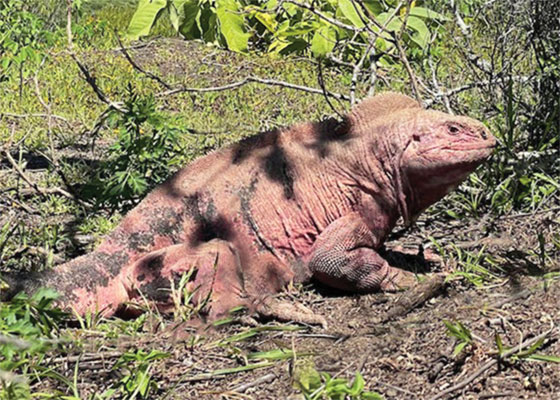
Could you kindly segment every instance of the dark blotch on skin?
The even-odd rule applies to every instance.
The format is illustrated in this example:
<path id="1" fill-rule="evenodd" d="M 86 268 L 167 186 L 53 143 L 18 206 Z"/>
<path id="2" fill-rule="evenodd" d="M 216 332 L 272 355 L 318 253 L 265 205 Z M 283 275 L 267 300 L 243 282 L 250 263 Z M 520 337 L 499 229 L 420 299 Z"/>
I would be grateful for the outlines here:
<path id="1" fill-rule="evenodd" d="M 159 272 L 162 268 L 164 265 L 164 256 L 162 255 L 158 255 L 150 259 L 145 263 L 146 267 L 149 271 L 155 272 Z"/>
<path id="2" fill-rule="evenodd" d="M 278 142 L 278 138 L 280 134 L 280 130 L 276 129 L 274 130 L 265 132 L 252 136 L 246 138 L 237 143 L 233 149 L 234 153 L 232 160 L 232 163 L 236 165 L 240 163 L 250 155 L 252 151 L 261 148 L 272 145 L 274 145 Z"/>
<path id="3" fill-rule="evenodd" d="M 288 199 L 293 198 L 294 192 L 293 185 L 294 187 L 294 177 L 293 168 L 290 164 L 285 152 L 281 146 L 274 145 L 269 155 L 264 160 L 264 171 L 270 179 L 281 184 L 284 192 L 284 196 Z"/>
<path id="4" fill-rule="evenodd" d="M 191 245 L 196 245 L 203 242 L 207 242 L 215 238 L 226 240 L 231 238 L 233 231 L 231 223 L 225 217 L 217 214 L 215 205 L 211 196 L 203 196 L 197 193 L 187 197 L 184 201 L 187 213 L 192 217 L 196 224 L 196 227 L 191 240 Z"/>
<path id="5" fill-rule="evenodd" d="M 144 285 L 140 286 L 139 291 L 142 295 L 149 299 L 153 300 L 157 302 L 165 303 L 170 300 L 171 291 L 171 287 L 170 280 L 162 277 L 158 277 L 150 282 Z"/>
<path id="6" fill-rule="evenodd" d="M 317 139 L 310 147 L 316 150 L 321 158 L 326 158 L 329 154 L 329 147 L 332 142 L 343 142 L 348 140 L 351 138 L 350 129 L 351 128 L 350 121 L 347 119 L 340 121 L 330 117 L 329 119 L 319 122 L 313 124 L 313 128 L 316 133 L 316 137 Z"/>
<path id="7" fill-rule="evenodd" d="M 129 249 L 136 251 L 146 247 L 154 245 L 154 240 L 153 233 L 149 232 L 133 232 L 129 237 L 128 241 L 128 245 Z"/>

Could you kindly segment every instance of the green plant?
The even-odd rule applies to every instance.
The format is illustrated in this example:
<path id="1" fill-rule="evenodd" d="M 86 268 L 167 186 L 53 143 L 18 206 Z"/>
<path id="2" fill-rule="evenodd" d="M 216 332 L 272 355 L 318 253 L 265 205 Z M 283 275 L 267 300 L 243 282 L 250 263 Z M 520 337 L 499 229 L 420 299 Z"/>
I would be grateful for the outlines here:
<path id="1" fill-rule="evenodd" d="M 173 168 L 180 164 L 182 151 L 179 145 L 179 129 L 171 126 L 166 122 L 164 116 L 156 112 L 154 98 L 150 96 L 140 97 L 129 84 L 128 91 L 128 97 L 125 103 L 126 113 L 112 112 L 108 121 L 109 127 L 117 131 L 117 140 L 108 150 L 107 160 L 102 163 L 93 181 L 84 187 L 84 195 L 98 199 L 98 203 L 105 203 L 110 205 L 114 208 L 130 208 L 148 191 L 159 183 L 163 182 L 170 174 Z"/>
<path id="2" fill-rule="evenodd" d="M 469 329 L 460 322 L 453 322 L 445 320 L 443 322 L 447 329 L 447 334 L 459 340 L 459 343 L 455 347 L 453 353 L 454 358 L 468 345 L 472 345 L 473 341 L 472 335 Z"/>
<path id="3" fill-rule="evenodd" d="M 354 379 L 351 383 L 346 379 L 333 376 L 325 372 L 319 372 L 309 363 L 304 363 L 296 372 L 294 378 L 296 385 L 301 391 L 306 400 L 317 400 L 321 399 L 338 400 L 352 399 L 353 400 L 383 400 L 383 396 L 375 392 L 365 391 L 365 382 L 360 372 L 356 372 Z"/>
<path id="4" fill-rule="evenodd" d="M 374 46 L 387 65 L 392 63 L 390 55 L 395 52 L 394 35 L 402 35 L 408 49 L 423 49 L 427 47 L 431 33 L 429 26 L 435 21 L 447 19 L 442 15 L 424 7 L 417 6 L 413 1 L 409 9 L 396 1 L 370 0 L 362 3 L 349 0 L 333 0 L 316 2 L 312 4 L 295 1 L 288 2 L 253 0 L 249 1 L 229 0 L 140 0 L 129 27 L 129 37 L 134 38 L 147 35 L 153 23 L 163 15 L 167 15 L 178 32 L 187 39 L 199 38 L 207 42 L 217 42 L 233 51 L 246 52 L 251 46 L 272 54 L 307 54 L 321 59 L 333 51 L 347 61 L 357 60 L 370 50 L 367 46 L 373 34 L 377 36 Z"/>
<path id="5" fill-rule="evenodd" d="M 544 338 L 539 340 L 531 346 L 524 350 L 519 351 L 510 356 L 512 361 L 536 361 L 547 362 L 560 363 L 560 356 L 550 355 L 536 353 L 543 345 L 545 340 Z M 496 346 L 498 351 L 498 356 L 502 357 L 506 352 L 511 350 L 513 348 L 508 348 L 504 346 L 500 336 L 497 332 L 494 337 Z"/>
<path id="6" fill-rule="evenodd" d="M 11 375 L 11 382 L 4 381 L 0 395 L 7 399 L 13 399 L 28 398 L 29 390 L 27 381 L 20 375 L 32 377 L 42 377 L 45 372 L 44 368 L 40 365 L 47 352 L 55 346 L 57 342 L 53 340 L 59 332 L 59 325 L 66 318 L 66 314 L 53 306 L 53 302 L 58 296 L 53 290 L 41 289 L 30 297 L 24 294 L 20 294 L 13 298 L 10 303 L 0 303 L 0 334 L 3 338 L 0 342 L 0 370 Z"/>
<path id="7" fill-rule="evenodd" d="M 157 389 L 157 384 L 152 378 L 152 366 L 155 361 L 168 357 L 168 353 L 152 350 L 148 353 L 141 349 L 139 349 L 134 352 L 127 352 L 122 355 L 114 366 L 114 370 L 121 370 L 124 375 L 120 380 L 118 385 L 111 394 L 115 394 L 117 391 L 121 393 L 124 399 L 131 400 L 138 397 L 143 398 L 150 398 L 150 394 Z"/>
<path id="8" fill-rule="evenodd" d="M 0 0 L 0 65 L 2 68 L 1 80 L 7 79 L 9 70 L 12 68 L 18 69 L 20 77 L 20 91 L 23 77 L 28 73 L 24 69 L 24 64 L 29 63 L 36 64 L 41 60 L 42 54 L 42 50 L 51 37 L 48 31 L 44 30 L 44 21 L 37 15 L 29 10 L 29 6 L 24 2 L 17 0 Z"/>

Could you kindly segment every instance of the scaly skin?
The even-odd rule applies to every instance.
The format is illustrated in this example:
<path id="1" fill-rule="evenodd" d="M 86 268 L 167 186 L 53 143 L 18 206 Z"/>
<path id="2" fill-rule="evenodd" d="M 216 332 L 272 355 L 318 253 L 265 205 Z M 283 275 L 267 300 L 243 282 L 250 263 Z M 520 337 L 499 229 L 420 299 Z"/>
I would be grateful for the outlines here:
<path id="1" fill-rule="evenodd" d="M 171 306 L 170 285 L 193 267 L 196 272 L 188 285 L 195 293 L 194 303 L 210 299 L 206 309 L 210 319 L 218 318 L 236 306 L 243 305 L 280 318 L 309 322 L 324 321 L 303 309 L 273 302 L 271 295 L 280 292 L 289 282 L 306 282 L 313 278 L 332 286 L 354 292 L 393 290 L 414 283 L 413 274 L 389 266 L 376 252 L 401 216 L 409 224 L 423 210 L 444 196 L 490 155 L 496 141 L 481 123 L 472 119 L 423 109 L 411 98 L 396 93 L 386 93 L 361 102 L 342 122 L 330 120 L 319 123 L 307 123 L 258 135 L 199 159 L 180 171 L 152 192 L 134 209 L 94 252 L 75 259 L 41 276 L 18 281 L 13 288 L 31 291 L 40 286 L 49 286 L 62 293 L 61 304 L 78 312 L 99 311 L 107 317 L 122 309 L 125 303 L 148 299 L 164 311 Z"/>

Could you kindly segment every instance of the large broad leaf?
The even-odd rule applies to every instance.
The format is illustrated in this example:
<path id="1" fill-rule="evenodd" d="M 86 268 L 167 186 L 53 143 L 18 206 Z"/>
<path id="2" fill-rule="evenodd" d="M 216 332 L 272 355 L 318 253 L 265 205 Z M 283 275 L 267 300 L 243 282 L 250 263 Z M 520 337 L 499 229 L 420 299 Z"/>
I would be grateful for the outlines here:
<path id="1" fill-rule="evenodd" d="M 170 18 L 172 23 L 175 28 L 184 38 L 189 39 L 200 38 L 200 33 L 197 28 L 196 20 L 201 11 L 199 6 L 197 0 L 172 0 L 172 4 L 170 8 Z"/>
<path id="2" fill-rule="evenodd" d="M 377 20 L 381 26 L 385 26 L 385 32 L 393 32 L 397 31 L 401 29 L 402 23 L 401 19 L 395 16 L 390 13 L 385 12 L 377 15 Z M 376 25 L 372 28 L 377 31 L 379 29 Z M 389 17 L 393 18 L 387 23 Z"/>
<path id="3" fill-rule="evenodd" d="M 409 15 L 418 17 L 423 18 L 430 19 L 446 20 L 450 19 L 441 14 L 426 8 L 422 7 L 414 7 L 410 9 Z"/>
<path id="4" fill-rule="evenodd" d="M 185 15 L 184 10 L 184 5 L 190 0 L 171 0 L 169 7 L 169 14 L 172 25 L 176 31 L 179 31 L 179 28 L 183 20 Z"/>
<path id="5" fill-rule="evenodd" d="M 336 31 L 329 25 L 323 25 L 316 31 L 312 39 L 311 44 L 311 50 L 314 56 L 318 58 L 323 57 L 332 51 L 336 43 Z"/>
<path id="6" fill-rule="evenodd" d="M 347 19 L 355 26 L 359 28 L 364 27 L 364 23 L 362 19 L 358 13 L 357 8 L 358 6 L 350 0 L 339 0 L 339 8 L 343 15 Z"/>
<path id="7" fill-rule="evenodd" d="M 428 28 L 422 19 L 413 16 L 409 16 L 407 22 L 407 26 L 413 29 L 415 32 L 410 36 L 412 41 L 416 43 L 417 45 L 423 49 L 427 46 L 430 37 L 430 33 Z"/>
<path id="8" fill-rule="evenodd" d="M 132 39 L 138 39 L 139 37 L 148 35 L 152 26 L 161 10 L 167 6 L 167 0 L 140 0 L 137 9 L 132 18 L 128 28 L 127 36 Z"/>
<path id="9" fill-rule="evenodd" d="M 235 0 L 218 0 L 216 11 L 218 20 L 219 20 L 221 33 L 225 39 L 229 49 L 239 52 L 243 52 L 247 50 L 248 46 L 248 42 L 251 34 L 245 32 L 244 19 Z"/>
<path id="10" fill-rule="evenodd" d="M 380 0 L 363 0 L 363 2 L 367 9 L 375 16 L 379 15 L 384 9 L 384 7 Z"/>

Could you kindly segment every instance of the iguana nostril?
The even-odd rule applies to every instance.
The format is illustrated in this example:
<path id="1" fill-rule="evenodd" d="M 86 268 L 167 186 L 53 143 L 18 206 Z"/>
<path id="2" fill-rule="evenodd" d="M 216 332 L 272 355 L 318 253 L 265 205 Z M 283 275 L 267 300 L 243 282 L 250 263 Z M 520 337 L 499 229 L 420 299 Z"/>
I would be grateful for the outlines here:
<path id="1" fill-rule="evenodd" d="M 486 130 L 482 130 L 481 129 L 480 134 L 483 139 L 487 139 L 488 137 L 488 136 L 485 131 Z"/>

